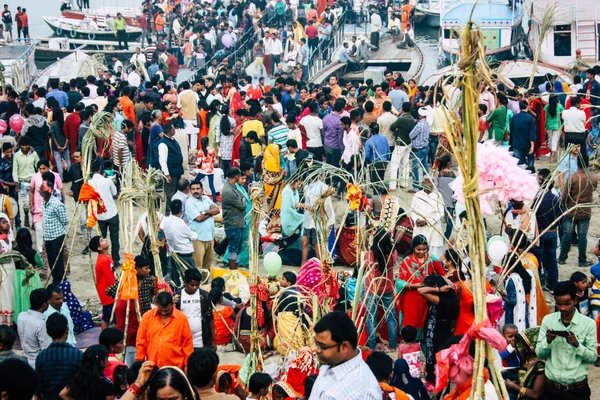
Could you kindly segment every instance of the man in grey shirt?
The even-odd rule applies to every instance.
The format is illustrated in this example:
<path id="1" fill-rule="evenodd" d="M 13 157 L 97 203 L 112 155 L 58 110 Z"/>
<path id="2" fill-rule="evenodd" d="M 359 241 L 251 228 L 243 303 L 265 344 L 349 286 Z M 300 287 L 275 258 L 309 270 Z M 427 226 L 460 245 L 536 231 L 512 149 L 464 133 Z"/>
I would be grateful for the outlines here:
<path id="1" fill-rule="evenodd" d="M 388 95 L 390 99 L 395 110 L 400 110 L 404 102 L 409 102 L 409 98 L 407 93 L 403 90 L 404 84 L 404 80 L 401 76 L 395 80 L 396 85 L 394 89 L 390 91 Z"/>
<path id="2" fill-rule="evenodd" d="M 241 249 L 245 224 L 245 199 L 242 193 L 235 185 L 241 173 L 238 168 L 230 168 L 227 175 L 227 179 L 223 186 L 221 193 L 222 197 L 222 206 L 223 222 L 226 235 L 228 239 L 229 261 L 229 267 L 232 271 L 238 268 L 237 263 L 239 253 Z"/>

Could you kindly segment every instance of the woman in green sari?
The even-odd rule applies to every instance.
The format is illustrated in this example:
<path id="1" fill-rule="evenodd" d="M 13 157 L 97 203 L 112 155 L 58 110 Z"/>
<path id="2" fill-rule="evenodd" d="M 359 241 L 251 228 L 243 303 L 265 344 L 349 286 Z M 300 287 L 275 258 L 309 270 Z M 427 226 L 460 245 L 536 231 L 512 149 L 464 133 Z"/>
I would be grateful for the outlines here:
<path id="1" fill-rule="evenodd" d="M 31 232 L 26 228 L 22 228 L 17 231 L 16 238 L 17 248 L 15 249 L 24 256 L 30 264 L 31 267 L 26 269 L 22 262 L 15 262 L 14 299 L 14 322 L 16 323 L 18 315 L 22 312 L 29 310 L 30 306 L 30 293 L 34 290 L 43 287 L 41 281 L 39 273 L 45 270 L 44 263 L 42 257 L 33 247 Z"/>
<path id="2" fill-rule="evenodd" d="M 535 400 L 541 398 L 544 392 L 545 380 L 545 364 L 543 360 L 538 359 L 535 350 L 540 328 L 534 327 L 526 330 L 518 334 L 515 341 L 515 345 L 521 364 L 518 371 L 518 383 L 507 379 L 506 384 L 507 389 L 518 394 L 516 399 L 530 399 Z"/>
<path id="3" fill-rule="evenodd" d="M 245 226 L 242 239 L 242 246 L 238 256 L 238 266 L 247 267 L 249 266 L 249 245 L 248 247 L 250 224 L 250 212 L 252 207 L 250 198 L 245 188 L 247 177 L 245 174 L 241 174 L 238 179 L 236 183 L 236 187 L 243 195 L 246 200 L 245 213 Z M 225 265 L 229 264 L 228 263 L 228 253 L 229 252 L 228 248 L 223 258 Z"/>

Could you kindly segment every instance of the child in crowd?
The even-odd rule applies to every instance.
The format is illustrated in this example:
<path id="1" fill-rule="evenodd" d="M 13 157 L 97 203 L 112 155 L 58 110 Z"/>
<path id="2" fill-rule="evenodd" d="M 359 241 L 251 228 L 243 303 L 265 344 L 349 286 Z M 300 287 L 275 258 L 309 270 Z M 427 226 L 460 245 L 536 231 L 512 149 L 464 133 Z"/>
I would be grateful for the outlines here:
<path id="1" fill-rule="evenodd" d="M 587 277 L 583 272 L 577 271 L 571 275 L 570 279 L 575 285 L 577 289 L 577 301 L 578 299 L 577 308 L 581 315 L 590 316 L 589 294 L 588 296 L 589 287 Z"/>
<path id="2" fill-rule="evenodd" d="M 123 365 L 119 365 L 114 370 L 112 379 L 115 398 L 117 400 L 123 396 L 127 390 L 129 385 L 128 380 L 128 370 L 127 366 Z"/>
<path id="3" fill-rule="evenodd" d="M 485 141 L 488 137 L 488 124 L 486 119 L 487 111 L 488 110 L 487 105 L 483 104 L 479 104 L 478 114 L 479 120 L 478 124 L 479 138 L 479 142 L 481 142 Z"/>
<path id="4" fill-rule="evenodd" d="M 96 277 L 96 289 L 102 305 L 102 321 L 101 325 L 102 331 L 108 327 L 111 316 L 114 303 L 114 299 L 109 296 L 106 292 L 107 288 L 115 283 L 114 268 L 113 260 L 110 254 L 108 239 L 102 238 L 99 236 L 94 236 L 90 241 L 88 246 L 91 251 L 98 253 L 95 269 Z"/>
<path id="5" fill-rule="evenodd" d="M 250 392 L 250 396 L 247 396 L 247 400 L 251 399 L 256 400 L 266 399 L 269 395 L 269 389 L 273 381 L 270 375 L 266 373 L 259 372 L 255 372 L 250 378 L 248 388 Z"/>
<path id="6" fill-rule="evenodd" d="M 217 388 L 219 393 L 231 394 L 231 390 L 233 383 L 233 381 L 230 373 L 225 371 L 223 371 L 218 377 L 217 384 L 216 382 Z"/>
<path id="7" fill-rule="evenodd" d="M 513 381 L 517 381 L 518 377 L 517 375 L 520 364 L 520 360 L 517 352 L 515 348 L 515 340 L 518 333 L 518 326 L 509 323 L 502 326 L 502 333 L 507 342 L 508 346 L 504 352 L 500 352 L 500 356 L 502 360 L 502 365 L 505 369 L 502 373 L 502 375 L 505 379 L 509 379 Z"/>
<path id="8" fill-rule="evenodd" d="M 384 399 L 409 400 L 408 395 L 399 389 L 394 387 L 389 384 L 392 377 L 393 367 L 393 361 L 391 357 L 385 353 L 376 351 L 369 355 L 366 359 L 366 363 L 376 378 L 382 390 Z"/>
<path id="9" fill-rule="evenodd" d="M 116 178 L 116 172 L 114 168 L 113 162 L 109 159 L 103 161 L 103 166 L 102 175 L 105 177 L 110 179 L 114 181 Z"/>
<path id="10" fill-rule="evenodd" d="M 406 360 L 409 366 L 411 376 L 419 379 L 421 372 L 421 367 L 420 363 L 421 355 L 421 345 L 416 341 L 417 331 L 413 326 L 407 325 L 402 328 L 401 333 L 403 343 L 399 345 L 398 358 L 402 358 Z"/>
<path id="11" fill-rule="evenodd" d="M 123 352 L 124 346 L 124 332 L 115 327 L 108 327 L 102 331 L 99 337 L 99 344 L 104 346 L 108 351 L 108 361 L 104 370 L 104 376 L 112 382 L 114 383 L 113 377 L 115 369 L 119 366 L 124 366 L 125 364 L 117 357 Z"/>

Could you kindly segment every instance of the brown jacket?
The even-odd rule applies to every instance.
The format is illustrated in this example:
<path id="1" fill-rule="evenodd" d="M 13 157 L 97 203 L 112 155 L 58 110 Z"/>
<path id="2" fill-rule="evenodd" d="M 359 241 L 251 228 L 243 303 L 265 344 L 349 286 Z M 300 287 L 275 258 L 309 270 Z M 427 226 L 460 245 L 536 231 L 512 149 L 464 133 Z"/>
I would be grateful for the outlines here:
<path id="1" fill-rule="evenodd" d="M 593 194 L 598 185 L 598 178 L 596 174 L 582 169 L 579 169 L 568 178 L 565 190 L 562 197 L 567 210 L 577 205 L 580 206 L 566 214 L 578 220 L 591 218 L 592 212 Z M 589 206 L 581 206 L 584 204 L 589 204 Z"/>

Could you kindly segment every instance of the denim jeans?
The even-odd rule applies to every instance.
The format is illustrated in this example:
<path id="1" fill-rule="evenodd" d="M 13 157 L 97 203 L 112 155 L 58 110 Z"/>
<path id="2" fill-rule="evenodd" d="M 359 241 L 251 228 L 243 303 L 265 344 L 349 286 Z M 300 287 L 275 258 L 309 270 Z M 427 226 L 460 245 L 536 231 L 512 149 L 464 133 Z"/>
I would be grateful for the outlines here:
<path id="1" fill-rule="evenodd" d="M 242 246 L 243 234 L 244 228 L 231 227 L 233 228 L 225 229 L 225 233 L 228 240 L 228 247 L 229 253 L 228 257 L 230 260 L 237 261 Z"/>
<path id="2" fill-rule="evenodd" d="M 429 149 L 430 148 L 426 147 L 421 149 L 413 149 L 411 154 L 412 162 L 412 169 L 413 189 L 418 191 L 420 181 L 419 176 L 419 169 L 422 168 L 424 169 L 424 176 L 428 170 L 427 157 L 429 153 Z"/>
<path id="3" fill-rule="evenodd" d="M 326 163 L 331 165 L 335 167 L 339 167 L 341 158 L 341 149 L 335 149 L 325 146 L 324 147 L 324 151 L 325 155 Z M 341 179 L 335 176 L 333 178 L 332 186 L 338 189 L 338 193 L 341 193 L 343 190 L 343 185 Z"/>
<path id="4" fill-rule="evenodd" d="M 529 149 L 514 149 L 513 147 L 513 156 L 519 160 L 518 163 L 520 165 L 525 164 L 529 167 L 533 167 L 534 163 L 534 158 L 533 154 L 529 154 Z"/>
<path id="5" fill-rule="evenodd" d="M 395 349 L 397 345 L 397 332 L 398 328 L 394 303 L 394 292 L 379 295 L 375 294 L 371 294 L 367 295 L 365 304 L 367 312 L 367 317 L 366 324 L 368 336 L 368 347 L 375 351 L 377 333 L 375 327 L 377 326 L 378 306 L 380 302 L 383 304 L 384 316 L 387 312 L 386 320 L 388 331 L 389 348 Z"/>
<path id="6" fill-rule="evenodd" d="M 435 136 L 431 135 L 429 137 L 429 148 L 428 157 L 429 163 L 433 164 L 435 160 L 435 157 L 437 150 L 439 142 L 439 136 Z"/>
<path id="7" fill-rule="evenodd" d="M 447 240 L 451 237 L 452 231 L 454 227 L 454 219 L 455 209 L 453 208 L 446 208 L 444 213 L 445 217 L 446 226 L 444 234 L 444 236 Z"/>
<path id="8" fill-rule="evenodd" d="M 199 172 L 194 180 L 194 182 L 202 183 L 200 182 L 205 178 L 203 177 L 207 177 L 210 190 L 211 190 L 213 204 L 217 202 L 217 198 L 216 191 L 214 184 L 214 174 L 211 174 L 205 175 Z"/>
<path id="9" fill-rule="evenodd" d="M 69 150 L 67 147 L 64 151 L 60 152 L 55 150 L 53 153 L 54 158 L 56 165 L 57 171 L 61 177 L 62 179 L 63 175 L 63 167 L 62 163 L 63 159 L 66 163 L 67 167 L 67 169 L 71 166 L 71 161 L 70 157 Z"/>
<path id="10" fill-rule="evenodd" d="M 564 216 L 564 235 L 562 239 L 559 260 L 564 261 L 567 259 L 570 248 L 571 247 L 572 237 L 575 227 L 577 228 L 578 240 L 578 247 L 579 255 L 578 260 L 580 264 L 586 262 L 587 240 L 587 235 L 590 219 L 583 219 L 575 220 L 572 216 Z"/>
<path id="11" fill-rule="evenodd" d="M 540 243 L 539 247 L 541 252 L 541 260 L 543 269 L 545 269 L 547 276 L 547 287 L 550 289 L 554 289 L 558 281 L 558 268 L 556 255 L 558 244 L 558 236 L 556 231 L 552 232 L 545 232 L 540 238 Z"/>

